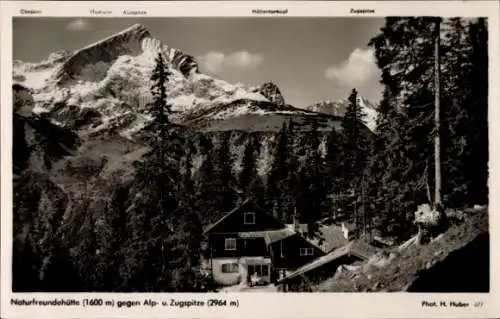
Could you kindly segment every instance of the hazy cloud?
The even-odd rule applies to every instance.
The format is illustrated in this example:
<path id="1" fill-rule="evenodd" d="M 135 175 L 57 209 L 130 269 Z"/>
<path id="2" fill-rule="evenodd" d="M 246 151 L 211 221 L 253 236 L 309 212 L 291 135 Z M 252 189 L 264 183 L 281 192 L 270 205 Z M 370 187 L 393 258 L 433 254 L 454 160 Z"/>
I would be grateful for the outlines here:
<path id="1" fill-rule="evenodd" d="M 262 64 L 264 59 L 262 55 L 245 51 L 231 52 L 233 53 L 226 54 L 217 51 L 213 51 L 207 53 L 198 59 L 203 67 L 208 71 L 213 73 L 217 73 L 226 68 L 244 69 L 246 70 L 255 68 Z"/>
<path id="2" fill-rule="evenodd" d="M 325 77 L 330 80 L 334 81 L 338 85 L 347 89 L 357 88 L 361 95 L 368 97 L 370 99 L 379 99 L 382 90 L 379 82 L 381 73 L 375 62 L 374 53 L 372 49 L 362 49 L 356 48 L 350 55 L 347 60 L 337 65 L 332 65 L 325 70 Z"/>
<path id="3" fill-rule="evenodd" d="M 206 70 L 213 73 L 217 73 L 222 67 L 224 63 L 225 57 L 223 53 L 219 52 L 208 52 L 203 56 L 199 58 L 200 62 Z"/>
<path id="4" fill-rule="evenodd" d="M 87 20 L 83 19 L 75 19 L 66 25 L 66 29 L 72 31 L 89 31 L 94 29 L 93 25 Z"/>

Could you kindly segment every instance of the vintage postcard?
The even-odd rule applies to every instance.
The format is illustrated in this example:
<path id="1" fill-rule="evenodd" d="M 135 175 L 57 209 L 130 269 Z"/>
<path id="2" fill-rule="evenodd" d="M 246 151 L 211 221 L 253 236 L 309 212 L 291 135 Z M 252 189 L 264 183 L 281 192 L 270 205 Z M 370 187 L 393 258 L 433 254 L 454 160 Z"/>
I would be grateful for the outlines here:
<path id="1" fill-rule="evenodd" d="M 409 318 L 487 318 L 500 316 L 499 245 L 498 185 L 499 55 L 499 3 L 494 1 L 424 2 L 221 1 L 129 2 L 6 2 L 1 3 L 1 168 L 1 316 L 7 318 Z"/>

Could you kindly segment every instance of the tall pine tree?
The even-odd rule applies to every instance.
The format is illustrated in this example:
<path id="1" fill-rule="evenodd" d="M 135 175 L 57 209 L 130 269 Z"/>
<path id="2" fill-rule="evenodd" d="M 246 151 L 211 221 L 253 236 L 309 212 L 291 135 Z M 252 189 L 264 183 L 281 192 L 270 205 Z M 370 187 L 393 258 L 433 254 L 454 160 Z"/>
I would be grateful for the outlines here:
<path id="1" fill-rule="evenodd" d="M 364 116 L 358 101 L 358 92 L 354 88 L 348 99 L 349 103 L 347 107 L 346 112 L 342 121 L 342 166 L 341 193 L 346 197 L 346 206 L 352 217 L 357 224 L 358 228 L 362 225 L 359 222 L 359 205 L 362 198 L 363 177 L 363 173 L 367 165 L 367 157 L 369 149 L 369 142 L 367 138 L 367 128 L 361 123 Z"/>
<path id="2" fill-rule="evenodd" d="M 370 165 L 371 174 L 367 176 L 369 186 L 378 188 L 377 192 L 371 191 L 367 194 L 376 198 L 370 198 L 377 208 L 379 227 L 385 232 L 404 237 L 411 228 L 409 221 L 415 208 L 424 198 L 427 202 L 426 186 L 432 184 L 433 172 L 432 158 L 433 152 L 433 117 L 434 87 L 434 41 L 436 18 L 387 18 L 385 26 L 381 29 L 381 33 L 369 42 L 374 49 L 377 63 L 382 72 L 382 83 L 385 87 L 384 97 L 380 104 L 377 145 L 383 148 L 378 151 Z M 377 162 L 385 166 L 383 170 Z"/>
<path id="3" fill-rule="evenodd" d="M 322 176 L 322 160 L 320 150 L 320 140 L 318 123 L 315 118 L 312 123 L 311 128 L 304 136 L 299 147 L 303 156 L 301 161 L 303 164 L 296 175 L 297 181 L 293 186 L 296 190 L 295 205 L 301 221 L 307 223 L 309 227 L 308 230 L 312 236 L 318 230 L 314 228 L 316 221 L 323 217 L 323 206 L 326 201 L 326 186 L 324 176 Z"/>
<path id="4" fill-rule="evenodd" d="M 278 135 L 276 147 L 274 153 L 274 160 L 267 179 L 267 187 L 266 191 L 267 199 L 267 208 L 274 211 L 279 219 L 287 223 L 291 222 L 294 215 L 296 203 L 295 197 L 298 196 L 297 192 L 298 188 L 296 186 L 298 182 L 298 162 L 293 151 L 293 144 L 295 133 L 295 128 L 293 122 L 289 122 L 287 126 L 285 122 Z"/>
<path id="5" fill-rule="evenodd" d="M 259 155 L 260 143 L 257 135 L 250 134 L 249 139 L 244 151 L 242 162 L 242 169 L 239 175 L 239 188 L 242 193 L 242 200 L 249 198 L 255 201 L 258 205 L 265 206 L 264 189 L 264 185 L 257 169 L 257 159 Z"/>
<path id="6" fill-rule="evenodd" d="M 174 237 L 179 218 L 176 214 L 179 210 L 179 202 L 182 178 L 180 173 L 184 150 L 184 142 L 178 131 L 169 120 L 170 108 L 166 100 L 166 89 L 169 73 L 161 54 L 156 59 L 156 66 L 151 77 L 153 100 L 151 111 L 154 119 L 153 128 L 155 133 L 150 142 L 150 151 L 144 157 L 131 188 L 134 195 L 129 211 L 129 220 L 127 225 L 130 231 L 126 254 L 127 258 L 123 268 L 126 290 L 133 291 L 171 291 L 175 288 L 172 282 L 174 267 L 172 251 L 176 248 Z"/>

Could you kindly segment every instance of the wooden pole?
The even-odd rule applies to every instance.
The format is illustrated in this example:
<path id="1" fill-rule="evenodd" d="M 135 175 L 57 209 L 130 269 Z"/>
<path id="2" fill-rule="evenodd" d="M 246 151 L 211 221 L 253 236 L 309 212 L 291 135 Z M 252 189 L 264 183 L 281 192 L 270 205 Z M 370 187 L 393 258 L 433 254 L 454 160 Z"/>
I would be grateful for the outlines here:
<path id="1" fill-rule="evenodd" d="M 363 176 L 362 182 L 362 186 L 361 184 L 362 190 L 361 188 L 362 194 L 362 207 L 363 213 L 362 217 L 363 221 L 362 220 L 363 226 L 363 238 L 366 238 L 366 216 L 365 197 L 365 181 Z"/>
<path id="2" fill-rule="evenodd" d="M 435 131 L 435 175 L 435 196 L 434 200 L 435 208 L 439 207 L 441 204 L 441 169 L 440 146 L 440 54 L 439 50 L 440 44 L 440 20 L 437 20 L 436 24 L 435 37 Z"/>

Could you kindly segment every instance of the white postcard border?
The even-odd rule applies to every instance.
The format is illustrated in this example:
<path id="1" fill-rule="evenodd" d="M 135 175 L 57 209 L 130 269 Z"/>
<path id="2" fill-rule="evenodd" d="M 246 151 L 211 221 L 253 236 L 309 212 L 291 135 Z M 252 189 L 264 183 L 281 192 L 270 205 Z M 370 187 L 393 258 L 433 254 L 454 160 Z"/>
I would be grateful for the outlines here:
<path id="1" fill-rule="evenodd" d="M 495 1 L 409 1 L 364 2 L 282 1 L 236 1 L 216 2 L 212 1 L 128 2 L 53 1 L 41 2 L 27 1 L 5 2 L 1 2 L 1 121 L 1 208 L 1 317 L 10 318 L 121 318 L 129 317 L 146 318 L 156 317 L 181 318 L 350 318 L 399 318 L 403 317 L 442 318 L 480 318 L 500 316 L 500 274 L 499 270 L 500 252 L 500 230 L 493 225 L 500 225 L 500 214 L 494 210 L 500 206 L 498 168 L 500 162 L 498 137 L 500 132 L 496 122 L 500 120 L 500 74 L 498 65 L 500 48 L 499 7 Z M 145 10 L 148 14 L 137 18 L 182 16 L 189 17 L 278 17 L 279 15 L 252 15 L 252 9 L 267 9 L 288 10 L 282 17 L 333 17 L 438 16 L 488 17 L 489 33 L 489 74 L 490 192 L 490 237 L 491 245 L 490 294 L 340 293 L 232 293 L 210 294 L 158 294 L 36 293 L 11 293 L 12 197 L 12 161 L 11 157 L 12 141 L 12 17 L 129 17 L 122 14 L 124 10 Z M 105 300 L 137 300 L 142 302 L 148 299 L 158 302 L 172 299 L 206 301 L 212 299 L 238 300 L 238 307 L 152 307 L 144 306 L 128 308 L 107 307 L 57 307 L 15 306 L 10 303 L 12 298 L 67 299 L 101 298 Z M 440 301 L 484 302 L 484 306 L 480 308 L 423 308 L 420 303 L 425 300 Z M 351 9 L 374 9 L 376 13 L 363 15 L 351 13 Z M 20 9 L 41 10 L 41 14 L 22 14 Z M 91 9 L 111 11 L 111 14 L 97 15 L 91 13 Z"/>

